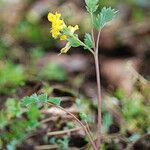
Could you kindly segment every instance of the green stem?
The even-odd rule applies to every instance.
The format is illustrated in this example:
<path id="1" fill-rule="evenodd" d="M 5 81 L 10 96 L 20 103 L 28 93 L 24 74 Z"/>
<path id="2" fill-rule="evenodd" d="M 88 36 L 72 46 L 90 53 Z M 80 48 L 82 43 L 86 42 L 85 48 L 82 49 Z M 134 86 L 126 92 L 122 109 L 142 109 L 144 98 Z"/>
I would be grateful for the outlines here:
<path id="1" fill-rule="evenodd" d="M 86 48 L 94 55 L 94 51 L 90 48 L 83 42 L 79 39 L 73 35 L 71 36 L 78 41 L 81 45 L 82 46 Z"/>
<path id="2" fill-rule="evenodd" d="M 96 48 L 94 35 L 94 29 L 93 28 L 94 20 L 92 12 L 90 15 L 91 15 L 91 21 L 92 27 L 91 31 L 93 43 L 94 49 L 95 51 Z"/>

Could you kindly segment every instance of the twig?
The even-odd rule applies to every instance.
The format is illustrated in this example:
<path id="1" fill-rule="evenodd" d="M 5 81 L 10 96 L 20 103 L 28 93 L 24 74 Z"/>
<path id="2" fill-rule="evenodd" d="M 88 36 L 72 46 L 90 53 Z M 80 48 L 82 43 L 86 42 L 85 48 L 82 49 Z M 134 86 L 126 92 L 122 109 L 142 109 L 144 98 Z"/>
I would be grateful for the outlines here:
<path id="1" fill-rule="evenodd" d="M 62 110 L 74 118 L 81 126 L 84 130 L 88 137 L 90 142 L 92 145 L 94 149 L 95 150 L 97 150 L 96 146 L 94 142 L 91 138 L 89 133 L 85 125 L 73 114 L 67 111 L 67 110 L 60 106 L 51 104 L 52 103 L 46 103 L 50 106 L 53 106 L 61 110 Z"/>
<path id="2" fill-rule="evenodd" d="M 51 117 L 53 116 L 50 117 L 45 119 L 39 122 L 42 124 L 46 123 L 52 120 L 57 120 L 59 118 L 57 117 Z"/>
<path id="3" fill-rule="evenodd" d="M 78 131 L 82 129 L 82 127 L 76 127 L 76 128 L 64 130 L 60 131 L 48 132 L 47 135 L 50 136 L 58 135 L 65 134 L 72 132 Z"/>
<path id="4" fill-rule="evenodd" d="M 91 133 L 90 127 L 89 126 L 87 122 L 85 122 L 86 124 L 87 129 L 93 141 L 94 141 L 94 139 Z"/>
<path id="5" fill-rule="evenodd" d="M 58 145 L 54 144 L 56 145 L 43 145 L 37 146 L 36 145 L 35 150 L 49 150 L 58 149 Z"/>

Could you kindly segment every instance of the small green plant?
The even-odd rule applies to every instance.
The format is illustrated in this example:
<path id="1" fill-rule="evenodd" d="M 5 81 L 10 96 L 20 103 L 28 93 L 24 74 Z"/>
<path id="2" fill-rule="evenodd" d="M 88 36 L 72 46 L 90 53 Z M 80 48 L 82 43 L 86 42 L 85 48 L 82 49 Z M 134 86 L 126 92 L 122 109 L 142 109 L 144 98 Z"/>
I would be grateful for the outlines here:
<path id="1" fill-rule="evenodd" d="M 99 46 L 99 42 L 101 30 L 103 29 L 105 25 L 115 17 L 117 13 L 117 11 L 116 11 L 110 7 L 106 8 L 107 7 L 103 7 L 101 11 L 96 15 L 95 16 L 95 12 L 98 10 L 99 4 L 99 0 L 85 0 L 86 6 L 86 8 L 88 12 L 91 17 L 91 23 L 92 27 L 91 34 L 87 33 L 85 35 L 84 42 L 83 42 L 79 39 L 77 34 L 74 32 L 79 29 L 78 25 L 74 26 L 67 26 L 64 21 L 60 18 L 61 16 L 62 15 L 56 12 L 55 14 L 49 13 L 48 16 L 48 20 L 52 23 L 52 27 L 50 31 L 54 39 L 58 39 L 67 41 L 67 43 L 65 47 L 61 49 L 61 50 L 60 54 L 65 53 L 67 53 L 71 47 L 77 47 L 81 46 L 85 49 L 90 51 L 93 55 L 95 60 L 95 64 L 97 81 L 98 99 L 98 116 L 97 121 L 98 119 L 97 132 L 97 140 L 96 145 L 90 136 L 89 138 L 93 148 L 94 149 L 96 150 L 100 148 L 101 142 L 101 120 L 102 122 L 101 115 L 101 88 L 100 79 L 99 60 L 98 56 Z M 95 41 L 94 32 L 94 28 L 98 31 L 98 35 L 96 40 Z M 85 119 L 86 117 L 82 113 L 81 117 Z"/>
<path id="2" fill-rule="evenodd" d="M 9 63 L 1 63 L 0 66 L 0 93 L 8 93 L 8 92 L 10 93 L 14 91 L 15 89 L 21 85 L 23 85 L 25 79 L 23 67 L 19 65 L 15 65 L 11 63 L 7 62 Z"/>
<path id="3" fill-rule="evenodd" d="M 45 65 L 41 70 L 39 74 L 39 76 L 41 79 L 45 79 L 57 81 L 65 81 L 67 79 L 67 75 L 63 68 L 58 64 L 56 63 L 49 63 Z"/>
<path id="4" fill-rule="evenodd" d="M 32 131 L 38 127 L 39 127 L 40 123 L 39 124 L 38 120 L 41 116 L 41 114 L 38 107 L 35 105 L 31 105 L 31 107 L 28 107 L 28 109 L 22 106 L 21 102 L 20 102 L 15 99 L 10 98 L 6 100 L 5 106 L 0 112 L 0 132 L 1 130 L 0 138 L 0 149 L 15 150 L 16 150 L 16 147 L 22 143 L 26 138 L 30 136 L 31 131 Z"/>
<path id="5" fill-rule="evenodd" d="M 116 15 L 118 11 L 116 11 L 110 7 L 106 8 L 104 6 L 100 12 L 98 10 L 99 4 L 99 0 L 85 0 L 86 8 L 88 12 L 88 13 L 91 17 L 91 27 L 92 25 L 91 33 L 85 33 L 84 41 L 81 41 L 78 36 L 79 35 L 74 32 L 79 29 L 78 25 L 73 26 L 69 25 L 69 26 L 65 23 L 63 19 L 61 19 L 61 14 L 56 12 L 55 14 L 51 13 L 48 14 L 48 19 L 51 23 L 52 27 L 51 26 L 50 33 L 51 33 L 53 38 L 55 39 L 59 39 L 62 41 L 66 41 L 66 47 L 62 48 L 59 55 L 67 53 L 70 49 L 72 47 L 77 47 L 82 46 L 85 50 L 89 51 L 93 55 L 95 62 L 96 73 L 98 97 L 98 105 L 97 107 L 98 113 L 97 122 L 98 120 L 97 127 L 97 135 L 96 142 L 95 144 L 95 140 L 92 135 L 92 134 L 88 125 L 89 118 L 86 114 L 82 112 L 80 113 L 80 117 L 81 119 L 84 123 L 81 122 L 77 117 L 60 106 L 61 98 L 48 98 L 46 94 L 38 95 L 35 94 L 31 96 L 26 97 L 22 100 L 23 104 L 27 106 L 33 104 L 37 105 L 40 103 L 44 103 L 49 106 L 54 106 L 60 109 L 68 114 L 78 122 L 81 126 L 85 132 L 90 141 L 91 145 L 94 150 L 99 150 L 101 146 L 101 139 L 102 121 L 101 112 L 102 114 L 101 106 L 102 102 L 101 97 L 101 87 L 100 78 L 99 59 L 98 55 L 99 49 L 99 42 L 101 30 L 105 27 L 107 23 L 111 21 Z M 112 120 L 110 115 L 106 115 L 104 120 L 105 120 L 104 124 L 108 126 L 110 125 Z M 45 68 L 44 75 L 50 76 L 49 75 L 49 68 Z M 62 145 L 66 146 L 67 144 L 66 139 L 60 142 Z M 97 32 L 98 30 L 98 35 L 96 39 L 94 36 L 94 28 Z M 107 121 L 105 121 L 108 120 L 109 118 L 109 122 Z M 103 129 L 106 130 L 108 129 Z"/>
<path id="6" fill-rule="evenodd" d="M 69 137 L 68 136 L 64 136 L 63 139 L 59 139 L 58 142 L 59 145 L 62 150 L 68 150 L 69 146 Z"/>
<path id="7" fill-rule="evenodd" d="M 150 118 L 148 114 L 150 113 L 149 107 L 150 107 L 149 101 L 145 106 L 144 97 L 138 92 L 134 92 L 134 93 L 131 97 L 131 98 L 124 97 L 121 101 L 123 105 L 122 112 L 124 118 L 125 118 L 126 123 L 126 127 L 130 132 L 143 134 L 147 129 L 148 132 L 150 122 Z M 146 118 L 148 119 L 145 119 Z"/>

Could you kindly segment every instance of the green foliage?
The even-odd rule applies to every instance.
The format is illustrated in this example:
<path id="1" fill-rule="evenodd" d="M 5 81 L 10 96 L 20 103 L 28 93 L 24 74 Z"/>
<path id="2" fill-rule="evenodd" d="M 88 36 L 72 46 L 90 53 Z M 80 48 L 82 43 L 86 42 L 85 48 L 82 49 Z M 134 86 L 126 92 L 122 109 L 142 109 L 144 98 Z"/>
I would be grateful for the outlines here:
<path id="1" fill-rule="evenodd" d="M 122 116 L 123 116 L 126 123 L 122 126 L 122 130 L 127 129 L 130 131 L 140 133 L 144 133 L 142 132 L 148 131 L 150 122 L 150 116 L 148 115 L 150 112 L 150 104 L 147 100 L 146 104 L 145 104 L 143 95 L 136 91 L 134 91 L 134 93 L 129 98 L 125 96 L 123 97 L 124 94 L 118 94 L 123 92 L 117 92 L 116 97 L 121 98 L 120 100 L 122 106 L 121 110 Z M 119 96 L 121 95 L 121 97 Z M 148 119 L 145 119 L 146 118 Z"/>
<path id="2" fill-rule="evenodd" d="M 140 134 L 134 133 L 136 134 L 134 134 L 127 139 L 131 142 L 135 142 L 136 141 L 141 137 Z"/>
<path id="3" fill-rule="evenodd" d="M 5 111 L 3 110 L 0 111 L 0 123 L 1 121 L 0 125 L 0 129 L 4 129 L 2 128 L 5 127 L 8 123 L 9 125 L 9 121 L 13 118 L 20 118 L 24 111 L 23 107 L 22 109 L 21 106 L 20 102 L 18 102 L 14 99 L 10 98 L 8 99 L 7 100 L 5 104 L 5 108 L 6 107 Z"/>
<path id="4" fill-rule="evenodd" d="M 0 112 L 0 123 L 1 121 L 0 125 L 0 129 L 1 129 L 5 126 L 7 125 L 8 121 L 8 119 L 6 117 L 6 111 L 5 113 L 2 109 Z"/>
<path id="5" fill-rule="evenodd" d="M 99 0 L 85 0 L 86 6 L 87 11 L 91 14 L 95 12 L 97 9 L 99 5 L 98 4 Z"/>
<path id="6" fill-rule="evenodd" d="M 62 139 L 58 138 L 60 139 L 56 139 L 55 137 L 50 138 L 49 143 L 52 144 L 56 144 L 57 143 L 58 144 L 60 149 L 63 150 L 68 150 L 69 148 L 69 140 L 70 140 L 68 136 L 64 136 Z"/>
<path id="7" fill-rule="evenodd" d="M 81 119 L 82 120 L 89 123 L 94 122 L 93 117 L 92 119 L 93 115 L 93 114 L 90 110 L 89 112 L 90 108 L 90 105 L 92 104 L 90 104 L 88 99 L 87 99 L 81 98 L 83 99 L 78 99 L 76 100 L 76 104 L 78 108 L 80 113 L 79 114 L 79 115 Z"/>
<path id="8" fill-rule="evenodd" d="M 47 101 L 55 105 L 60 105 L 61 101 L 61 98 L 52 97 L 47 100 Z"/>
<path id="9" fill-rule="evenodd" d="M 114 96 L 120 100 L 124 98 L 125 98 L 125 94 L 123 90 L 121 89 L 117 89 L 114 94 Z"/>
<path id="10" fill-rule="evenodd" d="M 80 40 L 79 42 L 78 36 L 79 35 L 75 34 L 74 33 L 75 37 L 72 36 L 68 38 L 68 41 L 72 47 L 77 47 L 81 45 Z"/>
<path id="11" fill-rule="evenodd" d="M 7 144 L 7 150 L 16 150 L 17 144 L 18 144 L 17 140 L 15 140 L 11 141 L 11 142 Z"/>
<path id="12" fill-rule="evenodd" d="M 68 136 L 64 136 L 64 138 L 62 139 L 60 139 L 57 141 L 59 145 L 62 150 L 68 150 L 69 148 L 69 137 Z"/>
<path id="13" fill-rule="evenodd" d="M 142 115 L 143 111 L 142 109 L 144 109 L 140 106 L 142 106 L 142 103 L 140 99 L 134 99 L 136 100 L 133 99 L 129 99 L 131 100 L 126 100 L 126 103 L 125 101 L 124 105 L 122 109 L 122 113 L 123 111 L 124 116 L 128 122 L 130 119 L 141 117 L 140 116 Z"/>
<path id="14" fill-rule="evenodd" d="M 0 149 L 2 149 L 3 145 L 3 143 L 0 137 Z"/>
<path id="15" fill-rule="evenodd" d="M 111 114 L 107 112 L 107 113 L 104 114 L 102 118 L 102 131 L 103 133 L 107 133 L 109 130 L 110 125 L 113 123 L 112 115 Z"/>
<path id="16" fill-rule="evenodd" d="M 2 144 L 1 146 L 3 150 L 4 148 L 5 150 L 5 145 L 8 150 L 16 150 L 16 147 L 24 141 L 31 132 L 32 131 L 38 127 L 39 125 L 38 119 L 41 117 L 41 113 L 39 111 L 38 107 L 34 105 L 32 107 L 28 108 L 28 110 L 23 107 L 21 107 L 21 102 L 19 102 L 16 100 L 11 98 L 7 100 L 5 104 L 5 109 L 1 110 L 0 113 L 0 128 L 1 132 L 0 136 L 0 140 Z M 25 116 L 27 117 L 24 117 Z"/>
<path id="17" fill-rule="evenodd" d="M 21 108 L 20 102 L 18 102 L 14 99 L 10 98 L 6 101 L 5 105 L 6 107 L 7 117 L 9 118 L 18 117 L 19 118 L 22 114 L 24 111 L 25 110 Z"/>
<path id="18" fill-rule="evenodd" d="M 25 41 L 29 43 L 36 44 L 38 46 L 40 46 L 44 48 L 48 48 L 52 43 L 52 39 L 51 38 L 47 38 L 49 33 L 47 32 L 48 28 L 46 30 L 46 26 L 45 28 L 41 27 L 39 23 L 32 23 L 28 21 L 26 20 L 28 19 L 24 19 L 20 21 L 17 25 L 13 32 L 13 37 L 14 35 L 16 39 L 20 39 L 20 38 Z"/>
<path id="19" fill-rule="evenodd" d="M 49 98 L 48 99 L 47 94 L 40 94 L 42 95 L 32 94 L 34 95 L 24 97 L 22 100 L 22 105 L 27 106 L 34 106 L 31 104 L 35 104 L 38 105 L 40 103 L 44 104 L 44 103 L 48 102 L 53 104 L 56 105 L 60 105 L 61 99 L 62 98 L 52 98 L 54 97 Z"/>
<path id="20" fill-rule="evenodd" d="M 39 74 L 38 76 L 42 79 L 46 79 L 58 81 L 63 81 L 67 79 L 67 75 L 65 71 L 59 64 L 55 63 L 49 63 L 45 65 L 39 73 Z"/>
<path id="21" fill-rule="evenodd" d="M 44 52 L 42 48 L 40 47 L 34 47 L 36 48 L 33 48 L 30 50 L 30 54 L 33 61 L 37 59 L 42 57 L 44 54 Z"/>
<path id="22" fill-rule="evenodd" d="M 45 94 L 37 95 L 36 93 L 30 96 L 27 96 L 22 99 L 22 105 L 27 106 L 34 104 L 36 104 L 40 102 L 41 103 L 48 101 L 47 100 L 47 94 Z"/>
<path id="23" fill-rule="evenodd" d="M 38 119 L 41 115 L 37 106 L 33 105 L 32 106 L 27 112 L 27 117 L 29 121 L 28 122 L 29 125 L 27 129 L 30 131 L 31 130 L 34 128 L 38 127 L 39 126 L 39 122 L 37 121 L 37 117 Z"/>
<path id="24" fill-rule="evenodd" d="M 1 60 L 4 56 L 4 52 L 1 48 L 0 46 L 0 58 Z"/>
<path id="25" fill-rule="evenodd" d="M 72 129 L 74 127 L 74 123 L 70 121 L 68 122 L 67 123 L 65 128 L 70 129 Z"/>
<path id="26" fill-rule="evenodd" d="M 51 144 L 55 144 L 56 143 L 56 139 L 57 138 L 54 137 L 50 138 L 49 143 Z"/>
<path id="27" fill-rule="evenodd" d="M 91 35 L 88 33 L 86 33 L 84 38 L 84 42 L 89 48 L 93 48 L 93 41 Z M 84 49 L 87 49 L 85 46 Z"/>
<path id="28" fill-rule="evenodd" d="M 67 27 L 64 27 L 62 33 L 63 31 L 63 34 L 69 37 L 71 37 L 73 35 Z"/>
<path id="29" fill-rule="evenodd" d="M 89 120 L 88 116 L 84 113 L 82 112 L 79 114 L 81 119 L 82 120 L 86 122 L 90 121 Z"/>
<path id="30" fill-rule="evenodd" d="M 2 64 L 0 67 L 0 93 L 9 93 L 14 91 L 12 90 L 14 90 L 19 86 L 23 84 L 25 79 L 23 67 L 20 65 L 15 65 L 11 63 L 5 63 L 7 64 Z"/>
<path id="31" fill-rule="evenodd" d="M 111 8 L 112 7 L 105 8 L 107 7 L 103 7 L 101 11 L 97 16 L 94 22 L 94 24 L 96 28 L 96 29 L 100 30 L 101 29 L 110 21 L 116 16 L 117 12 L 116 10 Z"/>

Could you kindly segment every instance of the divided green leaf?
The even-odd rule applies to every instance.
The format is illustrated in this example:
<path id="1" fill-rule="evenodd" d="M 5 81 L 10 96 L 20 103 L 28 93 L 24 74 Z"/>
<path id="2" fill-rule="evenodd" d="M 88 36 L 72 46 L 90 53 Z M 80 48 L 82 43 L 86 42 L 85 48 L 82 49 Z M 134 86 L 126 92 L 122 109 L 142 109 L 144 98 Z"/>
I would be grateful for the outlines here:
<path id="1" fill-rule="evenodd" d="M 95 27 L 98 29 L 98 30 L 103 28 L 106 24 L 107 23 L 113 19 L 116 15 L 118 11 L 115 11 L 117 10 L 110 8 L 112 7 L 105 8 L 107 7 L 103 7 L 100 13 L 100 15 L 99 13 L 94 22 Z"/>
<path id="2" fill-rule="evenodd" d="M 91 35 L 88 33 L 85 34 L 84 42 L 89 48 L 93 48 L 93 41 Z M 84 47 L 84 49 L 87 49 L 87 47 Z"/>
<path id="3" fill-rule="evenodd" d="M 61 101 L 61 98 L 58 98 L 52 97 L 48 99 L 48 103 L 49 102 L 56 105 L 60 105 Z"/>
<path id="4" fill-rule="evenodd" d="M 34 95 L 24 97 L 22 101 L 22 105 L 27 106 L 28 106 L 35 103 L 42 102 L 43 103 L 47 101 L 47 94 L 40 94 L 42 95 L 32 94 Z"/>
<path id="5" fill-rule="evenodd" d="M 88 122 L 89 118 L 88 117 L 85 113 L 82 112 L 78 115 L 80 115 L 81 120 Z"/>
<path id="6" fill-rule="evenodd" d="M 24 110 L 21 108 L 20 102 L 17 102 L 17 100 L 12 98 L 11 98 L 7 99 L 7 100 L 5 104 L 7 109 L 6 108 L 7 112 L 7 117 L 10 118 L 16 117 L 20 117 Z"/>
<path id="7" fill-rule="evenodd" d="M 96 11 L 99 5 L 98 4 L 99 0 L 85 0 L 86 6 L 87 11 L 92 14 L 93 13 Z"/>
<path id="8" fill-rule="evenodd" d="M 105 113 L 102 119 L 102 131 L 103 133 L 107 133 L 109 129 L 109 128 L 113 122 L 112 117 L 110 113 L 106 113 L 106 115 Z"/>
<path id="9" fill-rule="evenodd" d="M 67 28 L 69 27 L 64 27 L 62 33 L 67 36 L 71 36 L 73 34 L 71 34 L 69 29 Z"/>
<path id="10" fill-rule="evenodd" d="M 68 150 L 69 148 L 69 141 L 70 141 L 69 137 L 65 135 L 63 138 L 64 139 L 58 139 L 57 142 L 60 148 L 60 149 L 64 150 Z"/>
<path id="11" fill-rule="evenodd" d="M 65 70 L 64 71 L 64 67 L 63 69 L 60 64 L 56 63 L 49 63 L 45 64 L 45 65 L 39 73 L 39 75 L 38 73 L 40 79 L 42 80 L 43 79 L 58 81 L 63 81 L 67 79 L 67 74 Z"/>
<path id="12" fill-rule="evenodd" d="M 32 97 L 27 96 L 23 98 L 22 103 L 23 106 L 28 106 L 34 103 L 35 103 L 34 99 L 30 98 Z"/>
<path id="13" fill-rule="evenodd" d="M 78 37 L 75 33 L 76 38 L 72 37 L 69 38 L 68 41 L 72 47 L 77 47 L 81 45 L 79 39 L 78 41 Z"/>
<path id="14" fill-rule="evenodd" d="M 53 97 L 49 98 L 48 99 L 47 94 L 40 94 L 42 95 L 32 94 L 34 95 L 24 97 L 22 100 L 22 105 L 27 106 L 34 104 L 40 103 L 44 103 L 49 102 L 56 105 L 60 105 L 61 99 L 62 98 L 59 98 L 55 97 L 57 98 Z"/>
<path id="15" fill-rule="evenodd" d="M 47 94 L 43 94 L 39 95 L 39 101 L 43 103 L 47 101 Z"/>

